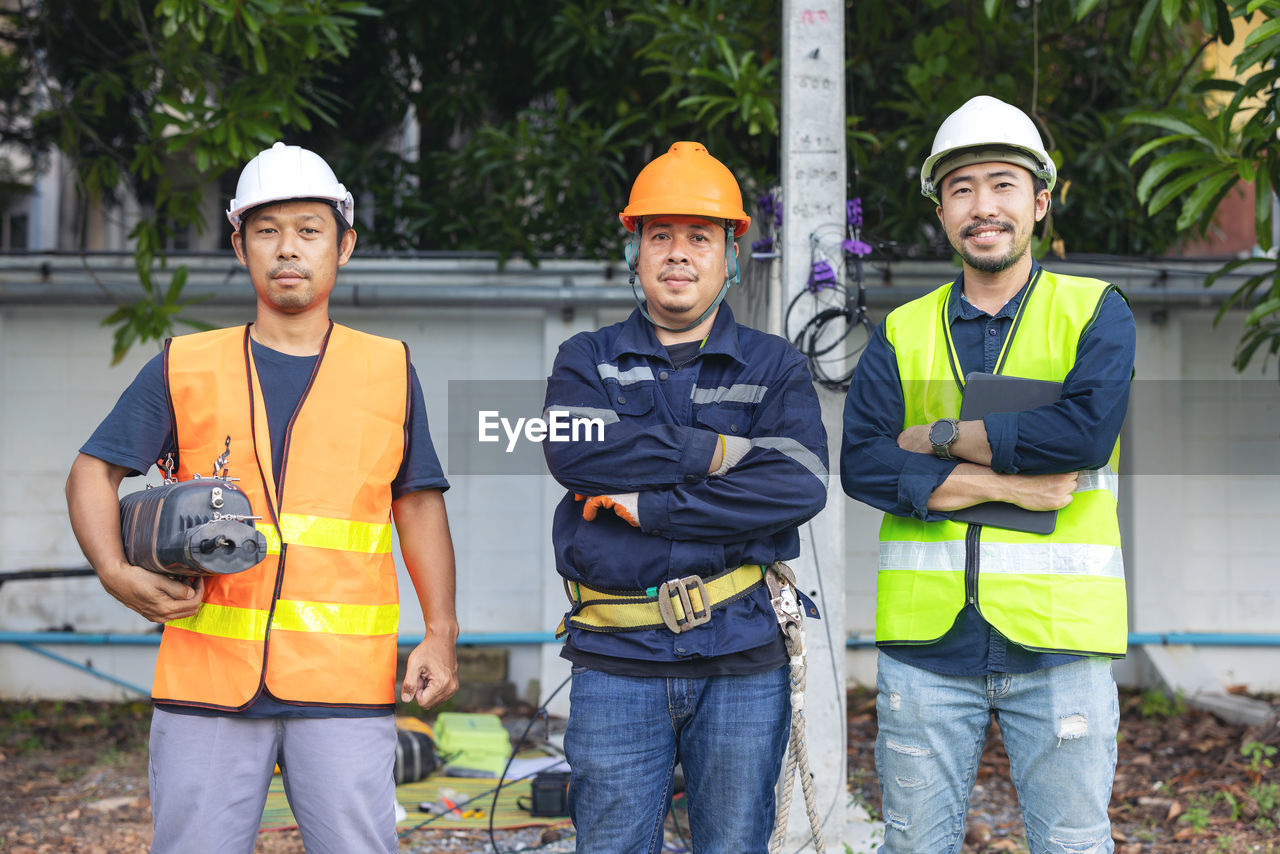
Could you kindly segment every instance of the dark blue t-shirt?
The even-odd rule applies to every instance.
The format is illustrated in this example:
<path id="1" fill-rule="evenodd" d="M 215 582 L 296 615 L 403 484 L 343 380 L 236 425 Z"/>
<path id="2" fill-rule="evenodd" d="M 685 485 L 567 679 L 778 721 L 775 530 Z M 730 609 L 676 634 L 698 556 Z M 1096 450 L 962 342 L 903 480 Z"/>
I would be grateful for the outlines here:
<path id="1" fill-rule="evenodd" d="M 132 474 L 146 473 L 155 462 L 170 453 L 176 453 L 165 387 L 163 354 L 155 356 L 142 369 L 80 451 L 111 464 L 129 468 Z M 282 472 L 283 436 L 310 380 L 318 357 L 283 354 L 254 341 L 250 342 L 267 413 L 274 471 Z M 422 489 L 449 489 L 431 439 L 423 395 L 416 371 L 410 366 L 411 389 L 408 436 L 402 465 L 392 485 L 392 499 Z M 390 710 L 353 709 L 290 705 L 272 697 L 265 691 L 248 709 L 235 714 L 246 717 L 366 717 L 390 714 Z M 231 470 L 252 454 L 252 448 L 238 447 L 233 438 L 230 461 Z M 227 713 L 158 703 L 168 711 L 192 714 L 214 715 Z M 206 462 L 212 474 L 213 459 Z"/>

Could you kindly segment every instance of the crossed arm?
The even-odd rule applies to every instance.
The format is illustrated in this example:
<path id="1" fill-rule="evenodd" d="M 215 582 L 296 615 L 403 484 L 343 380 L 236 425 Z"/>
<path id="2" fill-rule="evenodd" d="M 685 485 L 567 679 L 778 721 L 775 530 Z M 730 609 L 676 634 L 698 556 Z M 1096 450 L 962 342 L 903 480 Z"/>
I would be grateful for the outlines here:
<path id="1" fill-rule="evenodd" d="M 644 530 L 674 539 L 729 543 L 770 535 L 805 521 L 823 507 L 826 497 L 826 440 L 816 396 L 802 358 L 783 366 L 755 410 L 720 426 L 712 415 L 692 425 L 646 421 L 643 412 L 634 416 L 626 412 L 628 395 L 656 394 L 651 389 L 623 390 L 622 401 L 613 400 L 601 379 L 584 371 L 595 363 L 571 340 L 563 346 L 548 383 L 546 407 L 601 416 L 607 421 L 602 441 L 543 444 L 549 470 L 568 490 L 588 498 L 607 496 L 614 511 L 621 502 L 628 521 Z M 588 506 L 586 519 L 594 516 L 594 508 Z"/>

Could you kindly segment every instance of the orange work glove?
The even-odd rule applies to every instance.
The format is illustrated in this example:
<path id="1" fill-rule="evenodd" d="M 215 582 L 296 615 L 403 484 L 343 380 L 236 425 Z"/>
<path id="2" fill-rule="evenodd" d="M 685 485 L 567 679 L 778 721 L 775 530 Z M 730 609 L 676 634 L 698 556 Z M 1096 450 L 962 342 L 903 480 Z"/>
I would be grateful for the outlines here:
<path id="1" fill-rule="evenodd" d="M 600 509 L 612 509 L 617 516 L 635 527 L 639 527 L 638 514 L 638 493 L 634 492 L 625 494 L 601 495 L 587 498 L 583 510 L 583 519 L 589 522 L 594 521 Z"/>

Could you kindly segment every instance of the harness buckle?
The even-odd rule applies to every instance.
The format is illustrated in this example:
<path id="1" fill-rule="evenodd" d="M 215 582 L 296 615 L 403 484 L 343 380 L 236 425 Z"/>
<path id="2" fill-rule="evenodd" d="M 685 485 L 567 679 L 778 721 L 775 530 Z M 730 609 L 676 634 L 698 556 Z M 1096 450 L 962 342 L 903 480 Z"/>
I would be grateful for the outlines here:
<path id="1" fill-rule="evenodd" d="M 710 618 L 709 596 L 703 579 L 695 574 L 682 578 L 664 582 L 657 590 L 657 604 L 664 623 L 672 632 L 678 634 L 696 626 L 709 622 Z M 684 614 L 682 618 L 676 618 L 673 602 L 678 597 Z M 696 591 L 700 598 L 701 610 L 696 609 L 690 595 L 691 590 Z"/>
<path id="2" fill-rule="evenodd" d="M 795 573 L 784 563 L 779 561 L 769 565 L 765 572 L 765 582 L 770 594 L 770 601 L 778 621 L 784 632 L 789 625 L 801 626 L 803 617 L 798 599 L 795 592 Z"/>

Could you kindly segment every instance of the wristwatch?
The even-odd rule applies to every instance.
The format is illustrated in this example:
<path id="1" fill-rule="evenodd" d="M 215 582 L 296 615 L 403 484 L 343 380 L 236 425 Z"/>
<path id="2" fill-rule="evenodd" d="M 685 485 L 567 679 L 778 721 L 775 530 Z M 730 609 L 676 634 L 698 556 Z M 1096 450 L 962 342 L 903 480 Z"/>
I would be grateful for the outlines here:
<path id="1" fill-rule="evenodd" d="M 951 452 L 952 446 L 958 437 L 958 420 L 953 418 L 939 419 L 932 424 L 929 430 L 929 439 L 934 453 L 939 459 L 950 460 L 956 459 Z"/>

